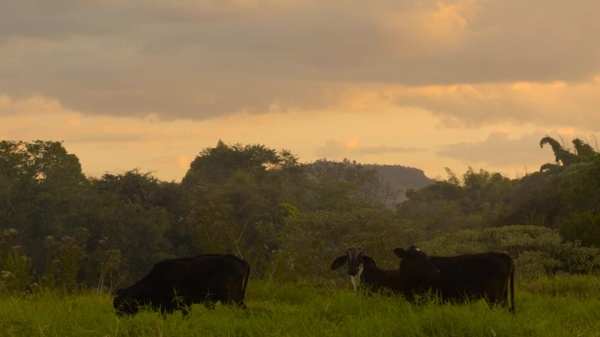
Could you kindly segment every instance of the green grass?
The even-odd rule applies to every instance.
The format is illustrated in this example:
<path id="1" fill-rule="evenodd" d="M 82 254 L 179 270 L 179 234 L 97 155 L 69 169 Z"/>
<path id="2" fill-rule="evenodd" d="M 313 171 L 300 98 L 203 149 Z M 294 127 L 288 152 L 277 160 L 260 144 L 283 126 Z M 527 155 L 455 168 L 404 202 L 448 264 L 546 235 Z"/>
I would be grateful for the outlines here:
<path id="1" fill-rule="evenodd" d="M 184 319 L 179 311 L 163 320 L 157 313 L 143 312 L 133 317 L 117 318 L 112 307 L 112 298 L 107 294 L 97 295 L 93 293 L 64 296 L 57 292 L 43 292 L 23 297 L 0 297 L 0 336 L 234 336 L 600 336 L 600 290 L 597 277 L 564 277 L 520 282 L 516 296 L 516 315 L 511 315 L 503 308 L 490 310 L 483 300 L 466 305 L 443 305 L 429 304 L 414 306 L 397 297 L 355 295 L 348 289 L 342 290 L 285 284 L 279 285 L 252 280 L 249 285 L 245 310 L 219 305 L 212 311 L 195 304 L 191 316 Z"/>

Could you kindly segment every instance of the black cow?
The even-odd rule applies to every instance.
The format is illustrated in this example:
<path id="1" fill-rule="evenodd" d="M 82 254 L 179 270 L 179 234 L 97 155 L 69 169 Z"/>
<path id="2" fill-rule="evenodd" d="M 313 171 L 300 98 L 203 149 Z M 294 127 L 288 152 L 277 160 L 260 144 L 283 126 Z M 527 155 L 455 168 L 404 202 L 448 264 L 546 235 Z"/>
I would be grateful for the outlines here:
<path id="1" fill-rule="evenodd" d="M 193 303 L 203 304 L 208 308 L 214 308 L 215 303 L 219 301 L 225 304 L 235 304 L 245 309 L 244 297 L 250 271 L 250 267 L 247 262 L 230 254 L 207 254 L 201 255 L 163 260 L 155 264 L 149 274 L 128 288 L 117 290 L 113 305 L 118 316 L 129 314 L 133 315 L 137 313 L 140 307 L 146 306 L 156 311 L 160 311 L 162 315 L 166 313 L 172 313 L 176 310 L 182 310 L 184 316 L 188 315 Z"/>
<path id="2" fill-rule="evenodd" d="M 350 247 L 346 252 L 346 254 L 339 257 L 334 260 L 331 266 L 331 270 L 338 269 L 347 263 L 348 267 L 348 274 L 352 276 L 350 278 L 355 293 L 357 292 L 358 286 L 362 284 L 367 286 L 370 290 L 376 292 L 382 289 L 386 289 L 395 292 L 399 292 L 400 281 L 398 269 L 389 270 L 385 270 L 378 268 L 374 260 L 370 257 L 364 254 L 361 248 Z"/>
<path id="3" fill-rule="evenodd" d="M 430 291 L 440 297 L 441 301 L 458 303 L 482 298 L 486 299 L 491 307 L 498 305 L 507 306 L 509 288 L 511 293 L 510 312 L 514 312 L 514 263 L 511 257 L 506 254 L 493 252 L 474 254 L 466 254 L 448 257 L 428 256 L 417 247 L 412 246 L 407 250 L 399 248 L 394 249 L 394 253 L 402 259 L 399 265 L 402 292 L 408 300 L 412 302 L 415 293 L 423 293 Z M 421 271 L 432 268 L 439 269 L 439 275 L 434 277 L 428 276 Z"/>

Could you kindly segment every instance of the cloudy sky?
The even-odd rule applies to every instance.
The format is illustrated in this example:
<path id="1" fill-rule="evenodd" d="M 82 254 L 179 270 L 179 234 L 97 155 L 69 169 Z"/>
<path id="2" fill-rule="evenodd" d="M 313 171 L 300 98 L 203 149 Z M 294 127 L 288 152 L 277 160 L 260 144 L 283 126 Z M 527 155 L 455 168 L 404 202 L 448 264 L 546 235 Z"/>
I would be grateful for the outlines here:
<path id="1" fill-rule="evenodd" d="M 0 139 L 32 141 L 36 139 L 64 141 L 65 148 L 79 158 L 86 174 L 119 173 L 136 167 L 161 179 L 180 181 L 193 158 L 204 148 L 215 146 L 219 139 L 229 144 L 261 144 L 277 150 L 288 149 L 306 163 L 318 159 L 340 160 L 347 158 L 362 163 L 395 164 L 420 168 L 431 178 L 445 178 L 445 166 L 461 175 L 469 167 L 503 173 L 512 178 L 536 171 L 543 164 L 553 160 L 552 150 L 538 146 L 545 134 L 569 144 L 577 136 L 597 148 L 600 120 L 600 1 L 532 0 L 173 0 L 0 0 Z"/>

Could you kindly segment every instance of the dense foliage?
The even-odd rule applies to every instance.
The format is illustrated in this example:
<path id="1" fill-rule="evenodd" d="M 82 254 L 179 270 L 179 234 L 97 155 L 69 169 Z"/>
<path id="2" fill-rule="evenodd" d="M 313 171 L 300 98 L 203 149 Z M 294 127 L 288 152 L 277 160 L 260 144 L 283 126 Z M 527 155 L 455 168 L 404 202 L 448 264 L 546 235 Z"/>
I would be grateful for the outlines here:
<path id="1" fill-rule="evenodd" d="M 160 181 L 151 174 L 134 169 L 120 174 L 105 174 L 100 177 L 86 177 L 76 156 L 68 153 L 59 141 L 0 141 L 0 264 L 2 289 L 14 294 L 39 288 L 57 288 L 72 291 L 84 288 L 113 289 L 121 284 L 128 284 L 145 274 L 159 259 L 200 253 L 231 252 L 251 262 L 254 278 L 326 283 L 347 281 L 340 272 L 330 272 L 329 263 L 351 246 L 361 246 L 383 268 L 396 268 L 398 262 L 391 249 L 416 243 L 432 254 L 453 254 L 491 250 L 507 252 L 516 259 L 518 275 L 532 277 L 543 274 L 596 272 L 600 267 L 600 155 L 586 144 L 575 138 L 573 149 L 566 149 L 553 139 L 546 136 L 539 144 L 552 146 L 557 163 L 542 165 L 540 171 L 513 180 L 498 173 L 469 170 L 460 177 L 448 170 L 449 177 L 417 190 L 408 190 L 404 202 L 379 176 L 374 168 L 345 160 L 339 163 L 323 160 L 304 165 L 290 151 L 270 149 L 262 145 L 229 145 L 219 141 L 215 147 L 201 150 L 180 183 Z"/>

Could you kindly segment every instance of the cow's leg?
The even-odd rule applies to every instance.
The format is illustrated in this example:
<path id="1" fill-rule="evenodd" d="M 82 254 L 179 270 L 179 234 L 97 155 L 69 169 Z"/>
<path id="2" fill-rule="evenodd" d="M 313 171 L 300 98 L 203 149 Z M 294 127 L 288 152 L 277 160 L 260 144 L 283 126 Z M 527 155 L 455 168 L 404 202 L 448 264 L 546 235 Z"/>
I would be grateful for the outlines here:
<path id="1" fill-rule="evenodd" d="M 485 298 L 488 303 L 489 307 L 493 309 L 494 308 L 499 306 L 506 307 L 508 303 L 507 286 L 506 282 L 497 282 L 490 285 L 485 293 Z"/>
<path id="2" fill-rule="evenodd" d="M 231 306 L 235 305 L 236 306 L 242 308 L 246 308 L 243 297 L 238 294 L 227 294 L 226 298 L 221 300 L 222 303 Z"/>
<path id="3" fill-rule="evenodd" d="M 507 304 L 504 300 L 504 291 L 497 291 L 491 290 L 487 292 L 486 293 L 484 297 L 484 298 L 488 304 L 491 310 L 492 309 L 496 308 L 499 306 L 504 306 Z"/>
<path id="4" fill-rule="evenodd" d="M 502 305 L 503 307 L 507 307 L 509 303 L 508 300 L 508 293 L 509 289 L 508 278 L 507 279 L 503 286 L 502 297 Z"/>

